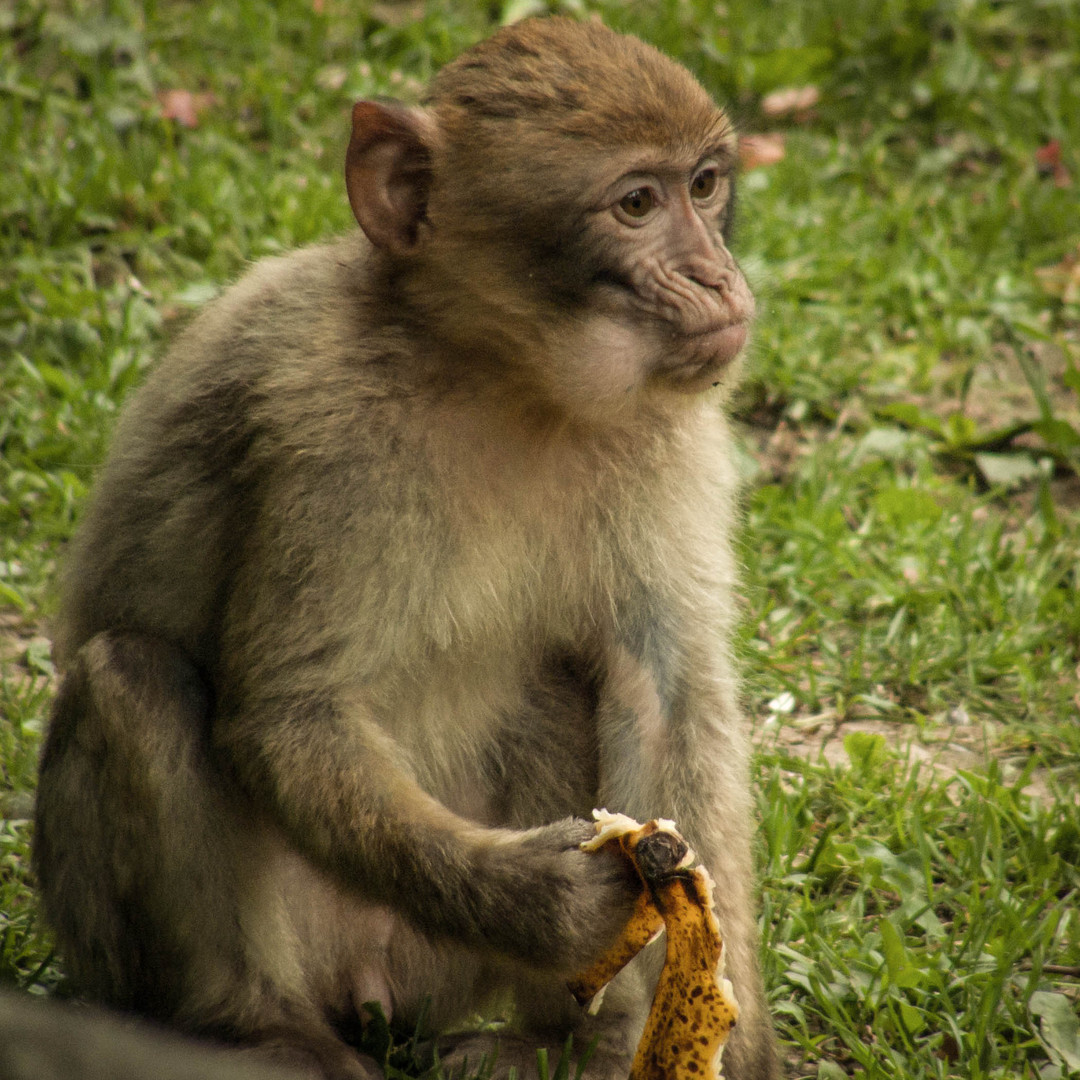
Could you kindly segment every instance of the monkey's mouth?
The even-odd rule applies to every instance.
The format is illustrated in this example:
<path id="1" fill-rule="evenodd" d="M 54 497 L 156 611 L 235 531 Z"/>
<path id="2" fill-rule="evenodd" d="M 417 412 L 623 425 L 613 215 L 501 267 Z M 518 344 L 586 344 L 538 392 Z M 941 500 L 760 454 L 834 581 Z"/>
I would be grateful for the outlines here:
<path id="1" fill-rule="evenodd" d="M 742 321 L 706 329 L 695 333 L 682 334 L 673 340 L 674 349 L 662 369 L 663 375 L 679 382 L 695 382 L 703 378 L 712 378 L 716 372 L 730 364 L 744 347 L 748 335 L 749 323 Z"/>
<path id="2" fill-rule="evenodd" d="M 745 345 L 749 328 L 747 322 L 736 322 L 727 325 L 708 329 L 700 333 L 688 336 L 688 342 L 692 350 L 699 355 L 708 354 L 725 364 L 735 358 Z"/>

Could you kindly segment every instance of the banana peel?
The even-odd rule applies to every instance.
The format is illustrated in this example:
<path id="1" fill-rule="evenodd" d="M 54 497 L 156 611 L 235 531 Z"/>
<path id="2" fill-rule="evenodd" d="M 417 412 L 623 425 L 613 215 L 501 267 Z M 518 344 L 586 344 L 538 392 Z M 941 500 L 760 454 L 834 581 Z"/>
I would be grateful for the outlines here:
<path id="1" fill-rule="evenodd" d="M 607 983 L 649 942 L 666 931 L 665 960 L 649 1015 L 631 1067 L 630 1080 L 719 1080 L 723 1047 L 738 1018 L 738 1006 L 729 981 L 723 975 L 723 944 L 713 907 L 713 882 L 704 867 L 694 867 L 695 855 L 670 821 L 658 818 L 643 825 L 626 816 L 594 810 L 598 834 L 581 846 L 588 851 L 615 845 L 634 868 L 642 882 L 642 892 L 631 917 L 618 941 L 595 964 L 568 984 L 577 1002 L 595 1014 Z"/>

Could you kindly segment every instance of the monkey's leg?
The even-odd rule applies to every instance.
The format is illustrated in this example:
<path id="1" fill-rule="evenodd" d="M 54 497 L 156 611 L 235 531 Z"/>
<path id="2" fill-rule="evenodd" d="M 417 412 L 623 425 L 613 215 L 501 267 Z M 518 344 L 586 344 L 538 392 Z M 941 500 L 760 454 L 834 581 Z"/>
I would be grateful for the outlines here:
<path id="1" fill-rule="evenodd" d="M 244 1045 L 316 1076 L 344 1080 L 368 1080 L 378 1071 L 339 1039 L 309 988 L 287 916 L 282 912 L 272 936 L 263 913 L 274 908 L 277 837 L 226 785 L 209 758 L 207 738 L 210 698 L 200 674 L 181 652 L 159 639 L 111 631 L 94 637 L 80 650 L 60 689 L 43 755 L 38 793 L 35 858 L 46 910 L 74 980 L 89 997 L 196 1032 L 207 1033 Z"/>

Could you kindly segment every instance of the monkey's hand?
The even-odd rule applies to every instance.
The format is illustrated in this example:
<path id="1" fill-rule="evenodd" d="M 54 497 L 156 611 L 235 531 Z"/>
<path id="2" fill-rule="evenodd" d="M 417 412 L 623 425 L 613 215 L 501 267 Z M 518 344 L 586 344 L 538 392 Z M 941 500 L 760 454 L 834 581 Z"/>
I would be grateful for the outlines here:
<path id="1" fill-rule="evenodd" d="M 590 853 L 582 849 L 582 844 L 596 836 L 595 826 L 586 820 L 570 818 L 517 835 L 517 858 L 510 858 L 511 870 L 529 878 L 510 894 L 516 898 L 499 921 L 512 932 L 517 921 L 513 952 L 536 964 L 570 974 L 587 968 L 615 942 L 633 913 L 640 891 L 640 879 L 621 854 L 613 850 Z"/>

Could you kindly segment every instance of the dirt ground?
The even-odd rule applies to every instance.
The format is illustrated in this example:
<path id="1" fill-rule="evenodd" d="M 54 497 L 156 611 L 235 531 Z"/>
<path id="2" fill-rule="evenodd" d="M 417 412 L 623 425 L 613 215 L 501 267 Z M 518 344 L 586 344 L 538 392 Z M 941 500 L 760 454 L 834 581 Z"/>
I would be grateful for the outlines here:
<path id="1" fill-rule="evenodd" d="M 17 691 L 31 681 L 44 675 L 51 680 L 53 676 L 42 672 L 36 662 L 36 658 L 45 655 L 50 646 L 49 640 L 42 631 L 41 627 L 28 622 L 19 614 L 12 612 L 0 612 L 0 679 Z"/>
<path id="2" fill-rule="evenodd" d="M 882 735 L 889 746 L 905 760 L 918 767 L 925 778 L 953 775 L 959 770 L 978 772 L 986 769 L 992 759 L 997 761 L 1003 780 L 1007 783 L 1017 778 L 1029 763 L 1029 751 L 1017 749 L 1007 738 L 1007 725 L 993 722 L 974 722 L 962 708 L 952 711 L 946 722 L 935 727 L 921 730 L 914 724 L 888 720 L 862 719 L 838 722 L 828 717 L 786 718 L 771 714 L 755 725 L 756 743 L 760 749 L 781 751 L 796 757 L 842 767 L 850 764 L 843 743 L 845 736 L 854 732 Z M 1022 790 L 1031 796 L 1048 801 L 1052 799 L 1048 770 L 1036 768 Z"/>

